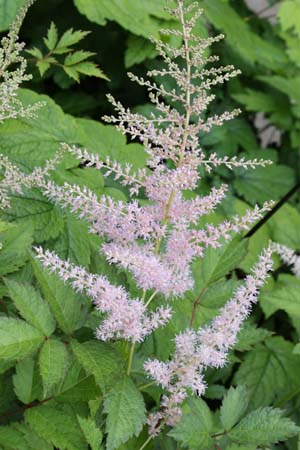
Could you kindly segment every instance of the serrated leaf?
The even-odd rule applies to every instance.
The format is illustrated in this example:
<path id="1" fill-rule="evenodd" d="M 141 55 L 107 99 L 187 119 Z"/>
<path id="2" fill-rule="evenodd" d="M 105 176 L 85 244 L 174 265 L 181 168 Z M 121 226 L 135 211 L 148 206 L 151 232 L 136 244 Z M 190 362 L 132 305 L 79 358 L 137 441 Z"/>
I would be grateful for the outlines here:
<path id="1" fill-rule="evenodd" d="M 88 444 L 90 445 L 91 449 L 92 450 L 101 450 L 102 448 L 101 443 L 103 439 L 103 435 L 101 431 L 97 426 L 95 422 L 92 418 L 86 418 L 78 416 L 77 417 L 78 421 L 84 435 Z"/>
<path id="2" fill-rule="evenodd" d="M 257 345 L 254 349 L 248 352 L 235 375 L 233 380 L 234 384 L 239 384 L 246 385 L 249 390 L 250 400 L 251 407 L 255 408 L 271 404 L 274 400 L 283 398 L 286 394 L 299 388 L 300 386 L 300 357 L 293 354 L 293 344 L 280 337 L 270 337 L 262 344 Z"/>
<path id="3" fill-rule="evenodd" d="M 69 66 L 71 66 L 79 63 L 85 60 L 94 55 L 95 55 L 95 53 L 87 51 L 79 50 L 67 55 L 64 61 L 64 65 Z"/>
<path id="4" fill-rule="evenodd" d="M 271 198 L 275 200 L 285 195 L 293 186 L 295 182 L 295 174 L 293 169 L 287 166 L 281 165 L 274 165 L 263 168 L 260 167 L 255 170 L 248 170 L 250 171 L 241 170 L 234 181 L 234 186 L 238 193 L 246 199 L 250 204 L 261 203 L 270 199 Z"/>
<path id="5" fill-rule="evenodd" d="M 35 290 L 32 286 L 27 283 L 16 282 L 6 278 L 5 283 L 8 288 L 10 296 L 19 312 L 24 319 L 40 331 L 40 332 L 49 337 L 55 331 L 55 321 L 51 312 L 48 304 L 43 300 L 38 291 Z"/>
<path id="6" fill-rule="evenodd" d="M 220 416 L 221 422 L 226 431 L 230 430 L 243 416 L 247 410 L 249 401 L 249 395 L 247 389 L 243 386 L 239 386 L 236 388 L 231 387 L 227 392 L 223 400 L 222 405 L 220 411 Z"/>
<path id="7" fill-rule="evenodd" d="M 72 65 L 68 66 L 64 65 L 63 68 L 66 73 L 72 78 L 78 82 L 79 82 L 79 74 L 83 74 L 89 76 L 93 76 L 104 79 L 108 80 L 107 76 L 105 75 L 101 69 L 99 69 L 95 63 L 87 61 L 85 61 Z"/>
<path id="8" fill-rule="evenodd" d="M 275 312 L 279 310 L 283 310 L 293 319 L 300 319 L 300 280 L 291 275 L 285 274 L 280 274 L 271 290 L 263 290 L 259 297 L 261 306 L 267 318 Z"/>
<path id="9" fill-rule="evenodd" d="M 106 425 L 107 441 L 106 446 L 108 450 L 113 450 L 118 448 L 121 444 L 126 442 L 131 437 L 140 433 L 146 420 L 144 401 L 142 395 L 137 389 L 132 380 L 128 377 L 124 377 L 114 385 L 114 387 L 106 396 L 104 404 L 104 410 L 107 415 Z"/>
<path id="10" fill-rule="evenodd" d="M 58 39 L 58 35 L 57 28 L 54 22 L 51 22 L 51 24 L 48 30 L 46 39 L 45 37 L 44 40 L 44 42 L 47 47 L 50 51 L 54 49 L 56 46 Z"/>
<path id="11" fill-rule="evenodd" d="M 49 61 L 45 60 L 39 60 L 41 61 L 37 61 L 36 64 L 37 67 L 42 78 L 51 65 Z"/>
<path id="12" fill-rule="evenodd" d="M 29 426 L 23 423 L 17 423 L 17 422 L 9 425 L 0 427 L 0 445 L 4 446 L 5 450 L 53 450 L 53 446 L 35 433 Z"/>
<path id="13" fill-rule="evenodd" d="M 45 341 L 40 351 L 39 356 L 39 365 L 41 377 L 43 382 L 44 398 L 46 398 L 52 393 L 53 389 L 57 384 L 63 380 L 65 374 L 68 367 L 69 357 L 66 347 L 64 343 L 58 340 L 54 339 L 50 339 Z"/>
<path id="14" fill-rule="evenodd" d="M 32 230 L 26 225 L 16 225 L 7 230 L 0 233 L 0 241 L 2 246 L 0 253 L 0 275 L 4 275 L 15 271 L 23 265 L 28 259 L 28 251 L 32 243 L 33 239 L 32 234 Z"/>
<path id="15" fill-rule="evenodd" d="M 283 417 L 283 410 L 268 408 L 262 408 L 249 414 L 232 430 L 227 434 L 233 441 L 248 445 L 254 444 L 258 446 L 263 446 L 285 440 L 298 434 L 300 430 L 290 419 Z"/>
<path id="16" fill-rule="evenodd" d="M 25 420 L 36 433 L 47 441 L 52 443 L 56 447 L 60 449 L 77 450 L 87 450 L 87 446 L 83 434 L 79 425 L 75 414 L 71 407 L 67 405 L 53 404 L 55 405 L 43 405 L 30 409 L 25 412 Z"/>
<path id="17" fill-rule="evenodd" d="M 90 20 L 100 25 L 105 25 L 106 20 L 113 20 L 120 24 L 121 26 L 135 34 L 145 36 L 148 40 L 150 36 L 158 38 L 161 26 L 161 22 L 156 19 L 156 17 L 169 20 L 172 17 L 164 10 L 162 2 L 159 0 L 141 0 L 139 3 L 134 0 L 123 0 L 121 5 L 118 0 L 110 0 L 109 2 L 105 0 L 73 0 L 78 10 Z"/>
<path id="18" fill-rule="evenodd" d="M 94 376 L 87 374 L 86 372 L 75 358 L 74 359 L 68 368 L 64 379 L 60 386 L 57 389 L 55 396 L 58 402 L 74 402 L 94 400 L 96 398 L 100 396 L 101 392 L 100 388 L 96 386 Z"/>
<path id="19" fill-rule="evenodd" d="M 260 327 L 256 328 L 255 324 L 245 323 L 238 334 L 237 338 L 237 342 L 234 346 L 234 349 L 242 352 L 251 350 L 255 345 L 259 343 L 272 336 L 272 332 L 264 328 Z"/>
<path id="20" fill-rule="evenodd" d="M 55 242 L 51 247 L 61 258 L 65 260 L 67 259 L 79 266 L 88 267 L 90 263 L 91 250 L 90 245 L 90 235 L 88 232 L 87 224 L 71 216 L 68 216 L 65 222 L 65 227 L 63 231 Z"/>
<path id="21" fill-rule="evenodd" d="M 157 55 L 157 51 L 153 43 L 143 37 L 130 34 L 127 43 L 127 48 L 125 54 L 125 67 L 128 68 L 136 64 L 143 62 L 146 58 L 152 59 Z"/>
<path id="22" fill-rule="evenodd" d="M 43 55 L 40 49 L 39 49 L 35 47 L 34 48 L 26 50 L 26 53 L 28 53 L 38 59 L 43 59 Z"/>
<path id="23" fill-rule="evenodd" d="M 25 1 L 26 0 L 0 0 L 0 31 L 2 31 L 7 30 L 15 19 L 17 15 L 19 8 L 24 5 Z"/>
<path id="24" fill-rule="evenodd" d="M 42 292 L 45 299 L 48 303 L 57 323 L 61 330 L 70 335 L 84 323 L 86 312 L 83 303 L 83 299 L 79 294 L 75 293 L 73 289 L 62 281 L 57 275 L 51 274 L 45 269 L 41 265 L 32 255 L 30 261 L 35 275 L 39 283 Z"/>
<path id="25" fill-rule="evenodd" d="M 203 287 L 207 286 L 219 280 L 233 270 L 244 257 L 247 251 L 247 241 L 236 238 L 226 245 L 226 244 L 219 249 L 214 249 L 210 247 L 206 250 L 204 258 L 196 262 L 193 269 L 197 280 L 197 284 Z"/>
<path id="26" fill-rule="evenodd" d="M 19 362 L 16 366 L 16 372 L 13 378 L 14 389 L 17 396 L 20 401 L 25 404 L 28 404 L 35 400 L 40 396 L 41 392 L 41 386 L 40 379 L 37 368 L 34 358 L 28 357 Z"/>
<path id="27" fill-rule="evenodd" d="M 0 358 L 7 360 L 21 359 L 35 352 L 45 338 L 40 331 L 23 321 L 17 319 L 2 317 L 0 317 Z"/>
<path id="28" fill-rule="evenodd" d="M 73 340 L 71 344 L 72 349 L 76 357 L 85 369 L 87 373 L 94 375 L 96 382 L 100 386 L 102 391 L 106 392 L 107 388 L 113 384 L 114 378 L 116 375 L 120 375 L 121 365 L 120 360 L 117 354 L 108 344 L 98 341 L 88 341 L 81 344 L 74 340 Z"/>
<path id="29" fill-rule="evenodd" d="M 52 238 L 56 238 L 63 229 L 64 223 L 62 215 L 57 207 L 49 202 L 37 189 L 33 189 L 21 195 L 11 195 L 11 208 L 4 212 L 4 217 L 10 220 L 19 222 L 19 223 L 29 227 L 33 230 L 35 241 L 39 243 Z"/>
<path id="30" fill-rule="evenodd" d="M 67 47 L 70 47 L 75 44 L 79 42 L 84 38 L 91 32 L 89 31 L 76 30 L 74 31 L 72 27 L 66 31 L 62 36 L 57 44 L 56 49 Z"/>
<path id="31" fill-rule="evenodd" d="M 300 213 L 296 208 L 289 204 L 283 205 L 269 221 L 269 225 L 271 229 L 271 236 L 274 241 L 288 246 L 294 249 L 299 248 L 300 240 Z M 287 234 L 287 229 L 289 231 Z"/>
<path id="32" fill-rule="evenodd" d="M 201 399 L 190 398 L 183 408 L 183 414 L 180 423 L 173 428 L 169 435 L 191 450 L 205 449 L 210 448 L 212 441 L 210 434 L 213 428 L 213 416 L 206 403 Z"/>
<path id="33" fill-rule="evenodd" d="M 300 38 L 300 0 L 286 0 L 281 3 L 278 12 L 278 17 L 282 27 L 284 31 L 291 29 L 297 33 Z"/>

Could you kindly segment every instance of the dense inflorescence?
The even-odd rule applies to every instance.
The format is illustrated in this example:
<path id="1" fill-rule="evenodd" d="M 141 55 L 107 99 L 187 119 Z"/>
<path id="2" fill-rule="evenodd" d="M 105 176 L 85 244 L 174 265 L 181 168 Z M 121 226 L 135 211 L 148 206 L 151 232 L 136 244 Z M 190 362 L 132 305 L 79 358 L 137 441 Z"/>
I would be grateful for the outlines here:
<path id="1" fill-rule="evenodd" d="M 64 143 L 54 162 L 49 161 L 44 169 L 37 168 L 33 174 L 25 175 L 2 159 L 6 171 L 3 183 L 3 204 L 7 205 L 6 199 L 8 190 L 20 191 L 22 187 L 38 186 L 47 198 L 72 212 L 89 223 L 91 231 L 104 239 L 100 249 L 109 262 L 131 272 L 140 292 L 139 298 L 131 298 L 125 287 L 112 285 L 106 277 L 89 273 L 85 270 L 59 258 L 55 253 L 38 248 L 36 254 L 43 264 L 79 291 L 85 291 L 100 312 L 105 315 L 96 335 L 100 340 L 125 339 L 131 343 L 128 370 L 129 374 L 135 344 L 141 342 L 152 332 L 169 321 L 172 315 L 171 307 L 165 302 L 150 310 L 148 305 L 160 298 L 170 301 L 194 287 L 191 265 L 195 258 L 203 257 L 208 247 L 218 248 L 234 234 L 246 230 L 272 206 L 271 202 L 247 211 L 242 217 L 235 216 L 217 225 L 208 223 L 201 228 L 198 220 L 214 211 L 226 196 L 227 186 L 213 187 L 208 195 L 197 195 L 201 181 L 200 168 L 209 172 L 221 165 L 231 169 L 236 167 L 251 168 L 268 165 L 269 161 L 220 157 L 215 154 L 205 155 L 199 143 L 199 133 L 208 132 L 215 126 L 219 126 L 238 115 L 238 110 L 211 116 L 206 111 L 215 97 L 210 90 L 216 85 L 229 80 L 240 72 L 231 66 L 214 67 L 219 58 L 208 54 L 207 48 L 224 37 L 199 38 L 192 34 L 201 13 L 196 4 L 185 7 L 183 0 L 177 0 L 177 8 L 168 11 L 181 25 L 181 30 L 162 30 L 165 35 L 177 35 L 182 39 L 182 46 L 174 48 L 162 41 L 155 42 L 166 68 L 147 72 L 149 77 L 171 77 L 177 86 L 169 91 L 165 86 L 130 74 L 130 78 L 149 90 L 149 97 L 157 111 L 150 118 L 131 112 L 109 95 L 109 99 L 118 115 L 103 118 L 133 139 L 139 139 L 148 155 L 147 168 L 135 171 L 129 164 L 124 166 L 108 158 L 103 160 L 83 149 Z M 180 406 L 189 391 L 201 395 L 205 389 L 202 372 L 206 367 L 220 367 L 225 363 L 228 350 L 233 346 L 243 320 L 247 317 L 271 266 L 271 247 L 261 255 L 257 266 L 209 326 L 197 331 L 189 329 L 175 337 L 176 350 L 172 359 L 166 363 L 155 360 L 145 362 L 145 369 L 149 376 L 166 389 L 161 410 L 149 417 L 150 433 L 154 436 L 164 424 L 174 425 L 180 417 Z M 99 197 L 89 189 L 65 183 L 62 187 L 47 179 L 49 171 L 53 169 L 63 152 L 69 152 L 87 165 L 103 171 L 105 176 L 111 175 L 129 190 L 131 198 L 129 202 L 117 201 L 105 196 Z M 15 34 L 9 38 L 15 47 L 13 61 L 21 63 L 20 74 L 13 77 L 11 99 L 15 98 L 13 93 L 24 78 L 25 65 L 17 56 L 22 47 L 16 41 Z M 26 113 L 14 99 L 4 107 L 6 118 Z M 4 49 L 10 44 L 4 41 Z"/>

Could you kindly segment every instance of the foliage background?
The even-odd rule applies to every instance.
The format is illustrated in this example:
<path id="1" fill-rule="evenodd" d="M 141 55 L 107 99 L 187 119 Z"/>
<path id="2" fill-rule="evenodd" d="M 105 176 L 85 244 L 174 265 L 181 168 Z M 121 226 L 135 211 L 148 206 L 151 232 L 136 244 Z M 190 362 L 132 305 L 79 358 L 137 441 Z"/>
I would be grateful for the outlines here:
<path id="1" fill-rule="evenodd" d="M 31 190 L 24 196 L 14 196 L 11 209 L 5 212 L 0 223 L 0 236 L 3 247 L 0 256 L 0 318 L 11 318 L 0 327 L 0 421 L 0 448 L 11 450 L 44 449 L 99 449 L 104 435 L 103 447 L 136 450 L 145 440 L 146 432 L 122 445 L 143 427 L 144 411 L 139 392 L 128 378 L 118 378 L 113 391 L 114 377 L 122 373 L 122 356 L 128 351 L 120 345 L 104 346 L 92 338 L 99 319 L 84 297 L 80 298 L 53 276 L 48 276 L 28 253 L 31 243 L 42 244 L 63 256 L 96 272 L 104 272 L 114 281 L 124 283 L 134 292 L 135 287 L 127 272 L 112 270 L 97 253 L 98 241 L 89 235 L 84 224 L 45 200 L 38 191 Z M 299 182 L 300 114 L 300 0 L 282 0 L 272 22 L 252 12 L 243 0 L 198 0 L 205 13 L 199 24 L 199 35 L 222 32 L 227 38 L 213 48 L 223 65 L 233 64 L 242 70 L 241 77 L 215 89 L 216 99 L 210 113 L 241 107 L 243 111 L 239 117 L 200 139 L 204 150 L 230 156 L 265 157 L 274 161 L 273 166 L 248 172 L 220 169 L 211 177 L 205 177 L 198 193 L 204 194 L 209 186 L 227 182 L 231 188 L 227 202 L 210 219 L 215 222 L 234 212 L 242 213 L 248 206 L 271 199 L 282 201 L 280 209 L 253 234 L 236 240 L 225 248 L 208 252 L 204 260 L 195 264 L 196 289 L 176 305 L 175 321 L 143 343 L 135 360 L 133 378 L 140 387 L 147 383 L 142 370 L 142 360 L 154 354 L 166 360 L 172 351 L 172 337 L 189 324 L 194 303 L 202 293 L 194 324 L 198 327 L 214 316 L 256 260 L 258 254 L 270 239 L 300 251 L 300 226 L 299 193 L 296 187 L 287 202 L 285 197 Z M 129 83 L 127 69 L 144 76 L 148 69 L 161 64 L 149 39 L 150 35 L 158 37 L 160 28 L 170 23 L 161 0 L 53 0 L 47 2 L 37 0 L 30 10 L 22 28 L 21 38 L 29 48 L 36 47 L 44 51 L 43 41 L 52 20 L 61 34 L 70 28 L 92 31 L 77 47 L 95 53 L 92 58 L 110 80 L 82 76 L 79 84 L 57 67 L 52 67 L 41 77 L 33 60 L 28 61 L 33 78 L 20 94 L 25 104 L 42 98 L 46 103 L 37 120 L 8 121 L 0 126 L 0 152 L 7 155 L 26 172 L 53 155 L 62 141 L 85 146 L 91 151 L 142 167 L 146 164 L 142 147 L 136 142 L 130 143 L 113 128 L 99 122 L 101 116 L 111 112 L 105 96 L 110 92 L 125 105 L 147 113 L 152 110 L 142 87 Z M 230 385 L 248 387 L 241 397 L 249 397 L 247 412 L 270 406 L 284 408 L 288 416 L 300 425 L 300 349 L 298 344 L 300 329 L 300 280 L 296 279 L 277 261 L 274 275 L 260 296 L 259 304 L 245 327 L 225 369 L 207 373 L 208 389 L 204 400 L 214 414 L 214 422 L 219 420 L 218 409 Z M 232 441 L 224 433 L 217 439 L 210 439 L 216 432 L 206 405 L 200 401 L 186 406 L 187 420 L 170 434 L 159 438 L 146 448 L 170 449 L 187 448 L 254 448 L 267 442 L 251 440 L 251 430 L 258 434 L 259 424 L 248 424 L 247 438 L 235 435 Z M 128 198 L 127 192 L 110 179 L 103 179 L 100 173 L 80 167 L 72 157 L 63 162 L 54 176 L 58 183 L 66 181 L 89 185 L 97 194 L 106 193 L 117 198 Z M 6 30 L 23 0 L 0 0 L 0 30 Z M 159 388 L 141 388 L 148 406 L 155 405 L 161 393 Z M 297 438 L 292 438 L 275 448 L 297 449 Z M 115 405 L 118 392 L 125 393 L 123 405 Z M 195 428 L 200 430 L 195 442 L 191 437 Z M 135 405 L 129 414 L 128 403 Z M 257 129 L 257 112 L 261 118 Z"/>

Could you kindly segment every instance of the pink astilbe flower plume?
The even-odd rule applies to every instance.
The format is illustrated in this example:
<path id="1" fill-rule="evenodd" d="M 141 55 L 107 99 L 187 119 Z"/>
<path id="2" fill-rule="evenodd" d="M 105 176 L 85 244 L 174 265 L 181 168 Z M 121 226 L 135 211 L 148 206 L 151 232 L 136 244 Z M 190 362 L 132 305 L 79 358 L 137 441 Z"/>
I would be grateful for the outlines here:
<path id="1" fill-rule="evenodd" d="M 166 363 L 156 360 L 150 360 L 145 363 L 145 369 L 149 376 L 166 389 L 167 393 L 163 399 L 161 411 L 155 413 L 149 417 L 150 434 L 156 435 L 163 423 L 173 425 L 179 420 L 181 411 L 178 407 L 191 391 L 198 395 L 204 394 L 206 387 L 203 377 L 203 370 L 209 367 L 222 367 L 226 362 L 228 351 L 236 344 L 237 335 L 243 322 L 248 316 L 254 303 L 256 303 L 259 290 L 265 282 L 269 272 L 272 268 L 272 255 L 273 249 L 271 244 L 262 254 L 257 265 L 252 269 L 252 273 L 246 277 L 244 285 L 238 288 L 233 298 L 228 301 L 211 324 L 196 331 L 189 329 L 175 337 L 175 352 L 172 359 Z"/>
<path id="2" fill-rule="evenodd" d="M 130 372 L 135 342 L 141 342 L 152 332 L 169 321 L 171 317 L 171 308 L 159 304 L 156 308 L 151 303 L 184 296 L 185 292 L 193 288 L 194 281 L 190 267 L 195 258 L 204 256 L 208 247 L 218 248 L 238 233 L 246 231 L 272 207 L 272 201 L 248 210 L 243 216 L 234 216 L 217 225 L 208 223 L 200 228 L 199 220 L 213 212 L 226 196 L 227 186 L 214 187 L 205 195 L 198 195 L 201 184 L 200 168 L 209 172 L 222 165 L 231 170 L 237 167 L 251 169 L 271 163 L 261 159 L 247 160 L 240 158 L 205 154 L 199 143 L 199 133 L 209 132 L 214 126 L 219 126 L 238 115 L 238 110 L 210 116 L 207 111 L 215 97 L 211 90 L 215 85 L 229 80 L 240 72 L 232 66 L 218 67 L 209 66 L 219 59 L 213 55 L 207 56 L 207 48 L 222 39 L 222 35 L 203 39 L 194 35 L 193 30 L 201 13 L 196 2 L 185 8 L 184 0 L 177 0 L 177 7 L 168 11 L 181 25 L 181 30 L 161 30 L 164 34 L 178 36 L 183 44 L 176 49 L 163 41 L 155 42 L 164 64 L 163 69 L 148 71 L 146 80 L 129 73 L 130 79 L 147 88 L 156 113 L 148 117 L 132 112 L 111 96 L 107 96 L 116 112 L 116 116 L 105 117 L 106 122 L 114 124 L 123 133 L 141 142 L 147 155 L 147 168 L 135 170 L 130 164 L 123 165 L 108 158 L 101 158 L 73 145 L 62 144 L 61 152 L 69 152 L 86 165 L 103 171 L 104 176 L 111 176 L 130 192 L 130 202 L 117 201 L 107 196 L 98 196 L 87 188 L 69 184 L 59 185 L 46 178 L 52 166 L 49 162 L 45 169 L 35 169 L 36 184 L 49 200 L 69 210 L 88 223 L 90 232 L 102 237 L 101 251 L 109 262 L 131 272 L 140 293 L 133 299 L 123 286 L 112 285 L 103 275 L 92 274 L 60 258 L 49 250 L 37 249 L 37 256 L 44 266 L 55 272 L 75 289 L 86 293 L 104 316 L 96 334 L 100 340 L 123 339 L 131 342 L 127 374 Z M 190 392 L 200 395 L 206 390 L 202 371 L 207 367 L 220 367 L 224 365 L 228 351 L 234 344 L 242 322 L 248 315 L 271 266 L 271 249 L 267 248 L 243 285 L 208 327 L 196 331 L 189 329 L 175 337 L 176 349 L 173 358 L 166 362 L 155 360 L 146 362 L 145 371 L 167 391 L 162 400 L 160 411 L 151 416 L 149 422 L 151 435 L 155 435 L 164 424 L 173 425 L 179 420 L 183 400 Z M 3 159 L 6 172 L 3 183 L 5 192 L 35 185 L 33 180 L 17 172 L 16 180 L 11 176 L 12 170 Z M 154 81 L 155 77 L 172 77 L 176 86 L 170 90 Z M 139 200 L 140 191 L 144 198 Z"/>

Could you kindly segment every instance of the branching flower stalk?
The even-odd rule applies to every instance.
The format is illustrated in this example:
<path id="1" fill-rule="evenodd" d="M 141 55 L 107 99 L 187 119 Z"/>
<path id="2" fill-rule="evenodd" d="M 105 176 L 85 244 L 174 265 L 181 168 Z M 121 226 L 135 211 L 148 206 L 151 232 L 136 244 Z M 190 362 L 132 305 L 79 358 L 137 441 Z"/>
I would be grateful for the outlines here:
<path id="1" fill-rule="evenodd" d="M 117 201 L 105 196 L 98 197 L 89 189 L 70 184 L 58 185 L 47 178 L 49 170 L 39 169 L 36 184 L 47 198 L 72 212 L 89 223 L 89 231 L 104 238 L 100 250 L 110 262 L 131 273 L 140 292 L 139 298 L 132 298 L 123 286 L 115 286 L 104 276 L 90 273 L 85 269 L 63 260 L 48 250 L 37 248 L 37 256 L 44 266 L 56 273 L 78 291 L 85 291 L 104 318 L 97 331 L 97 338 L 102 340 L 123 339 L 131 343 L 127 373 L 130 374 L 135 345 L 142 342 L 154 331 L 168 322 L 173 314 L 168 302 L 181 297 L 195 285 L 190 266 L 196 258 L 203 258 L 208 247 L 219 248 L 235 234 L 246 230 L 272 207 L 272 202 L 250 209 L 241 217 L 235 216 L 216 225 L 208 223 L 202 229 L 198 223 L 202 217 L 213 212 L 226 196 L 227 186 L 213 187 L 207 196 L 193 194 L 200 181 L 199 167 L 209 172 L 220 165 L 233 169 L 237 167 L 252 168 L 268 165 L 270 161 L 220 157 L 216 154 L 206 155 L 199 145 L 199 133 L 208 132 L 215 126 L 219 126 L 238 115 L 239 110 L 208 116 L 208 108 L 215 97 L 211 92 L 212 86 L 229 80 L 240 72 L 231 66 L 220 67 L 206 66 L 216 62 L 219 58 L 207 54 L 208 48 L 223 37 L 198 38 L 192 32 L 201 13 L 196 2 L 186 8 L 184 0 L 177 0 L 177 7 L 168 11 L 181 25 L 181 30 L 161 30 L 164 34 L 181 36 L 182 46 L 176 49 L 161 41 L 155 42 L 166 68 L 147 72 L 151 81 L 130 74 L 130 78 L 149 90 L 149 97 L 157 111 L 150 119 L 126 109 L 110 95 L 109 99 L 118 116 L 105 117 L 106 122 L 115 124 L 120 131 L 141 142 L 148 156 L 147 169 L 135 170 L 128 164 L 124 166 L 107 158 L 103 160 L 83 149 L 67 144 L 62 145 L 61 152 L 69 152 L 87 165 L 103 171 L 105 176 L 111 175 L 130 191 L 130 202 Z M 149 417 L 149 435 L 155 436 L 164 424 L 172 426 L 180 420 L 181 404 L 190 392 L 200 395 L 204 392 L 203 370 L 207 367 L 219 367 L 225 364 L 227 353 L 234 343 L 242 322 L 246 318 L 271 267 L 271 247 L 261 255 L 257 266 L 209 326 L 196 331 L 189 329 L 175 337 L 176 350 L 172 360 L 165 362 L 154 360 L 145 362 L 145 372 L 166 390 L 160 409 Z M 31 180 L 19 173 L 15 181 L 8 172 L 4 180 L 5 192 L 32 186 Z M 168 91 L 163 84 L 158 85 L 152 78 L 172 76 L 177 88 Z M 142 192 L 148 201 L 141 202 L 139 196 Z M 53 167 L 49 161 L 47 168 Z"/>

